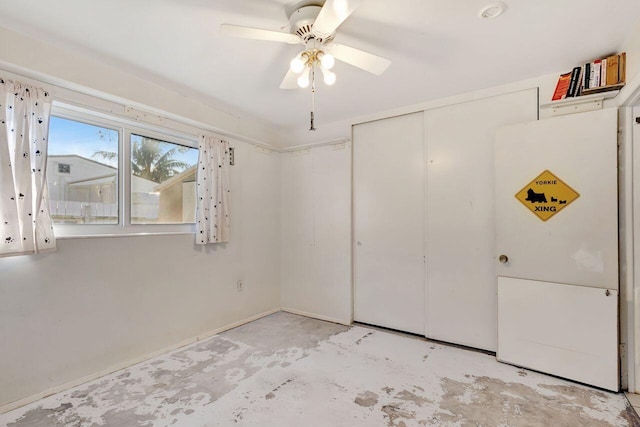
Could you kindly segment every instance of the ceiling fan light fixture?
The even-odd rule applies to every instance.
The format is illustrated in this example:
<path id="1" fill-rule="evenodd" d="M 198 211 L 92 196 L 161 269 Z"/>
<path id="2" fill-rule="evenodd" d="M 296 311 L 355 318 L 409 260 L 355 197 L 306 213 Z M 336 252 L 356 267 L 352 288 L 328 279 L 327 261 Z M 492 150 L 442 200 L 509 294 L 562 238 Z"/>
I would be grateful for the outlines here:
<path id="1" fill-rule="evenodd" d="M 336 74 L 327 69 L 321 66 L 321 70 L 323 74 L 324 83 L 329 86 L 333 85 L 336 81 Z"/>
<path id="2" fill-rule="evenodd" d="M 329 70 L 335 65 L 335 59 L 331 54 L 327 53 L 322 53 L 321 57 L 320 55 L 320 60 L 321 64 L 324 69 Z"/>
<path id="3" fill-rule="evenodd" d="M 376 75 L 381 75 L 392 61 L 358 49 L 334 43 L 336 32 L 343 23 L 365 0 L 300 0 L 294 11 L 289 14 L 289 32 L 284 31 L 286 26 L 281 27 L 282 32 L 230 24 L 221 24 L 220 31 L 225 34 L 237 37 L 304 45 L 304 50 L 296 55 L 290 62 L 289 70 L 280 84 L 280 89 L 293 89 L 297 86 L 302 88 L 311 87 L 312 100 L 310 118 L 310 130 L 315 130 L 314 121 L 316 82 L 316 72 L 318 68 L 323 72 L 325 85 L 333 85 L 336 81 L 336 74 L 331 71 L 336 59 Z M 332 54 L 324 50 L 329 50 Z"/>
<path id="4" fill-rule="evenodd" d="M 309 86 L 310 82 L 309 74 L 310 72 L 310 67 L 306 66 L 308 67 L 305 67 L 302 73 L 297 79 L 297 83 L 300 88 L 305 88 Z"/>
<path id="5" fill-rule="evenodd" d="M 305 62 L 302 60 L 301 55 L 298 55 L 292 59 L 290 63 L 290 70 L 297 74 L 302 72 L 304 70 L 305 66 Z"/>

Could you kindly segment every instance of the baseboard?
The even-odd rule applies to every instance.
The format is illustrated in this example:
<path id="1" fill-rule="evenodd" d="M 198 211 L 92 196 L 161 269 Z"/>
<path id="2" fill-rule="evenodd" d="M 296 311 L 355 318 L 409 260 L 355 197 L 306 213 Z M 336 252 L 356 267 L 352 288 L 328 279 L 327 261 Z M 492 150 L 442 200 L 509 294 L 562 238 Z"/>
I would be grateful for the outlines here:
<path id="1" fill-rule="evenodd" d="M 286 307 L 284 307 L 280 310 L 282 311 L 303 316 L 317 319 L 349 326 L 353 323 L 350 320 L 348 321 L 331 317 L 303 311 Z"/>
<path id="2" fill-rule="evenodd" d="M 80 378 L 29 396 L 7 404 L 0 406 L 0 414 L 7 412 L 49 396 L 66 390 L 126 368 L 166 353 L 169 353 L 212 336 L 245 324 L 258 319 L 275 313 L 281 311 L 280 307 L 250 317 L 206 332 L 173 345 L 110 367 L 106 369 L 90 374 Z"/>

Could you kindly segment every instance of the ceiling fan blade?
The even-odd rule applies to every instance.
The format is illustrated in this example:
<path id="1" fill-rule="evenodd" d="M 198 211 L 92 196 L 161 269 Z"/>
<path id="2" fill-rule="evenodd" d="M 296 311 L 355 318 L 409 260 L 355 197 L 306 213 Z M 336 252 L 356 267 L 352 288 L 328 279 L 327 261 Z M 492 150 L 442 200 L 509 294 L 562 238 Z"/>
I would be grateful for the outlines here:
<path id="1" fill-rule="evenodd" d="M 296 73 L 289 69 L 287 73 L 281 83 L 280 88 L 281 89 L 295 89 L 299 88 L 298 84 L 297 83 L 298 73 Z"/>
<path id="2" fill-rule="evenodd" d="M 326 0 L 326 1 L 315 21 L 312 27 L 312 33 L 317 37 L 323 39 L 329 37 L 353 12 L 364 0 Z"/>
<path id="3" fill-rule="evenodd" d="M 303 43 L 299 37 L 293 34 L 262 29 L 235 25 L 231 24 L 222 24 L 220 28 L 221 33 L 225 35 L 243 38 L 271 41 L 282 42 L 294 44 Z"/>
<path id="4" fill-rule="evenodd" d="M 389 60 L 361 50 L 347 46 L 333 43 L 328 48 L 328 52 L 337 59 L 376 75 L 381 75 L 388 67 L 392 62 Z"/>

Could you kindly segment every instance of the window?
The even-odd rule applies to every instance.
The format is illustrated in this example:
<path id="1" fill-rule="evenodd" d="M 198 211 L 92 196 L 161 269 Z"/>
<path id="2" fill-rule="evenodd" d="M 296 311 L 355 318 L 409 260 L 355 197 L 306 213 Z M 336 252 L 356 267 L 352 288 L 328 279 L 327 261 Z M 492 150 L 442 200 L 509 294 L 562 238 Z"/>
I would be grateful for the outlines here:
<path id="1" fill-rule="evenodd" d="M 47 178 L 50 200 L 51 214 L 54 224 L 119 224 L 118 196 L 118 160 L 119 132 L 116 130 L 68 119 L 52 116 L 50 122 L 47 168 Z"/>
<path id="2" fill-rule="evenodd" d="M 190 233 L 195 231 L 196 179 L 198 153 L 196 136 L 131 119 L 55 103 L 50 121 L 47 175 L 51 209 L 55 232 L 58 237 L 77 236 L 137 234 Z"/>
<path id="3" fill-rule="evenodd" d="M 132 133 L 131 138 L 131 224 L 158 224 L 195 223 L 196 193 L 196 166 L 198 159 L 198 150 L 193 148 Z"/>

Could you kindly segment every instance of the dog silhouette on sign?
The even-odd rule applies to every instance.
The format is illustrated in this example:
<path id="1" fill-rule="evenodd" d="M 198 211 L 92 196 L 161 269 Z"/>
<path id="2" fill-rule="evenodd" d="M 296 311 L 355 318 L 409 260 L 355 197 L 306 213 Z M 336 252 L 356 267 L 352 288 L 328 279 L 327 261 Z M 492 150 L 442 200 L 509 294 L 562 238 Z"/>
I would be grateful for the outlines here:
<path id="1" fill-rule="evenodd" d="M 546 197 L 544 193 L 538 193 L 534 192 L 531 188 L 527 190 L 527 196 L 526 201 L 530 201 L 532 203 L 547 203 L 547 201 Z"/>

